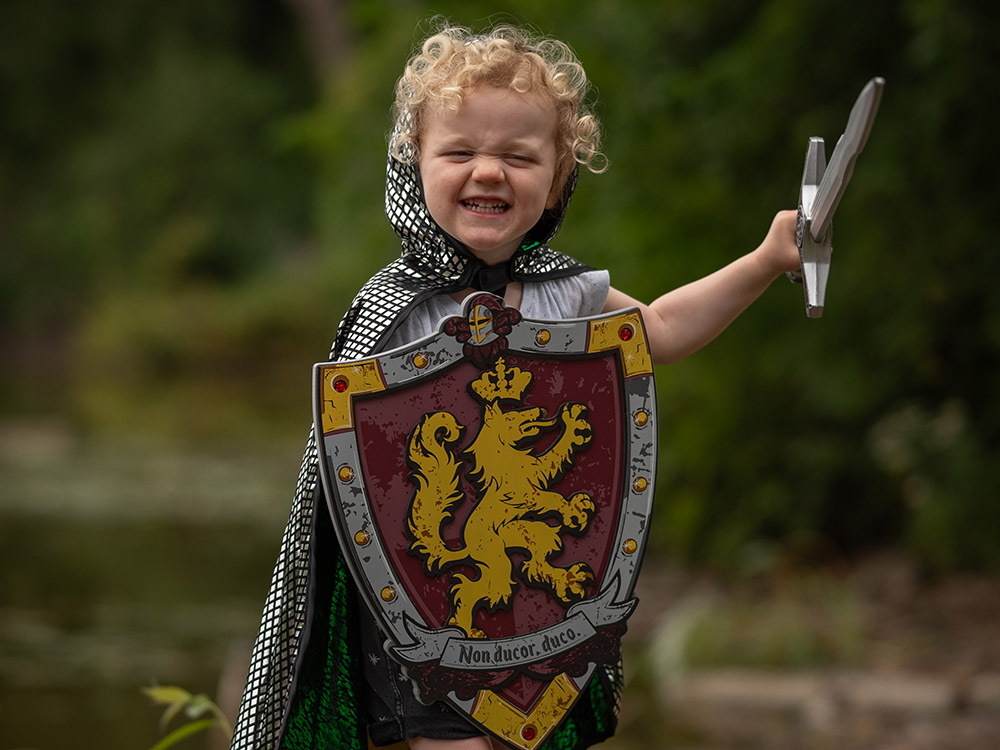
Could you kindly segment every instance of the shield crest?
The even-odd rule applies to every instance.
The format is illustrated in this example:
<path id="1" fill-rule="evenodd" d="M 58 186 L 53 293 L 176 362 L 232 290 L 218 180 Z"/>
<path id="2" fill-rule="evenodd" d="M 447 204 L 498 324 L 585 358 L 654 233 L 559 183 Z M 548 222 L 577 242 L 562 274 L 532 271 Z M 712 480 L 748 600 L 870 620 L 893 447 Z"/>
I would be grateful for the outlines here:
<path id="1" fill-rule="evenodd" d="M 465 300 L 462 315 L 443 319 L 436 334 L 372 358 L 314 366 L 314 409 L 322 479 L 338 538 L 357 585 L 385 635 L 387 654 L 400 663 L 421 702 L 444 701 L 509 746 L 534 750 L 562 721 L 597 668 L 617 664 L 627 619 L 637 603 L 633 590 L 645 546 L 655 478 L 656 426 L 652 364 L 640 313 L 634 308 L 609 315 L 559 321 L 527 320 L 494 295 L 479 293 Z"/>

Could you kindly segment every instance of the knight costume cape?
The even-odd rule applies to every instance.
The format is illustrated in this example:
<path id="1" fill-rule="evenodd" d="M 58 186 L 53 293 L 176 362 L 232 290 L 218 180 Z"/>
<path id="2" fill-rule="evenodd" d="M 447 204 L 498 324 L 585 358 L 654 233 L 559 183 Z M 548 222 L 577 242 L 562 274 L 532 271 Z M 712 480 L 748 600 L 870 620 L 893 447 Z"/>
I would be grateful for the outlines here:
<path id="1" fill-rule="evenodd" d="M 368 747 L 362 693 L 364 689 L 357 618 L 360 601 L 337 541 L 319 480 L 317 447 L 310 429 L 291 509 L 266 602 L 233 735 L 232 750 L 363 750 Z M 417 168 L 388 157 L 386 211 L 390 222 L 402 241 L 402 255 L 373 276 L 360 290 L 340 323 L 329 359 L 333 361 L 363 357 L 379 352 L 407 313 L 432 295 L 472 288 L 499 293 L 509 281 L 541 281 L 579 274 L 591 268 L 545 245 L 557 232 L 575 187 L 576 173 L 571 176 L 558 206 L 546 211 L 507 265 L 488 267 L 437 226 L 427 209 Z M 620 667 L 594 677 L 568 717 L 540 750 L 577 750 L 607 737 L 614 733 L 621 687 Z"/>

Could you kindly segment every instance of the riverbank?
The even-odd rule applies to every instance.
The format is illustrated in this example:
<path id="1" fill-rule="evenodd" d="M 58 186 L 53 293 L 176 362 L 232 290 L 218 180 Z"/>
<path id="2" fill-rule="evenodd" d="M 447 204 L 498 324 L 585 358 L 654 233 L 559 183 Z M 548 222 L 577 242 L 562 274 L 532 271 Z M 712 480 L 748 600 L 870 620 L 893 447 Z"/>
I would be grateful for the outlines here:
<path id="1" fill-rule="evenodd" d="M 980 576 L 953 576 L 934 580 L 922 578 L 906 560 L 887 552 L 839 570 L 796 570 L 767 580 L 719 581 L 709 575 L 675 570 L 652 561 L 643 571 L 637 592 L 642 600 L 627 637 L 627 687 L 619 736 L 607 745 L 609 750 L 645 750 L 650 747 L 763 750 L 993 750 L 1000 734 L 1000 581 Z M 777 637 L 790 647 L 784 654 L 793 654 L 797 629 L 787 621 L 815 613 L 816 605 L 802 590 L 813 591 L 819 578 L 825 591 L 854 613 L 839 624 L 858 631 L 842 635 L 854 644 L 844 660 L 791 666 L 772 651 L 773 664 L 743 665 L 748 651 L 761 653 L 761 642 Z M 736 620 L 740 638 L 721 635 L 715 645 L 704 643 L 704 625 L 720 618 Z M 746 615 L 747 602 L 754 602 L 755 619 Z M 668 736 L 670 745 L 656 739 Z"/>
<path id="2" fill-rule="evenodd" d="M 157 741 L 159 709 L 141 695 L 140 688 L 158 681 L 209 694 L 233 711 L 285 519 L 300 449 L 299 440 L 275 446 L 246 445 L 196 451 L 133 440 L 84 444 L 55 424 L 0 431 L 0 750 L 22 747 L 48 750 L 82 742 L 113 750 L 137 750 Z M 822 566 L 774 560 L 738 577 L 685 568 L 648 556 L 638 582 L 639 603 L 624 643 L 627 684 L 618 736 L 604 745 L 609 750 L 840 750 L 992 750 L 1000 733 L 1000 580 L 979 576 L 927 577 L 901 556 L 887 552 L 859 561 L 828 561 Z"/>

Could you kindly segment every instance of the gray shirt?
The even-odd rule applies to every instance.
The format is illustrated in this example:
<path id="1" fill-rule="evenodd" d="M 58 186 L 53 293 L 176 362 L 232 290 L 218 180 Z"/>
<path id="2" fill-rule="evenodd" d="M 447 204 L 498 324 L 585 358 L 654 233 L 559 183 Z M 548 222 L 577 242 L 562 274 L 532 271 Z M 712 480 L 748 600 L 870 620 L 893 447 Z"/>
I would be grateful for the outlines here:
<path id="1" fill-rule="evenodd" d="M 538 282 L 524 282 L 520 312 L 527 318 L 547 320 L 556 320 L 596 315 L 601 312 L 605 304 L 609 288 L 609 273 L 605 270 L 595 270 L 564 278 Z M 419 304 L 411 311 L 392 335 L 386 347 L 387 350 L 410 343 L 437 330 L 441 318 L 461 314 L 461 304 L 456 302 L 447 294 L 438 294 Z"/>

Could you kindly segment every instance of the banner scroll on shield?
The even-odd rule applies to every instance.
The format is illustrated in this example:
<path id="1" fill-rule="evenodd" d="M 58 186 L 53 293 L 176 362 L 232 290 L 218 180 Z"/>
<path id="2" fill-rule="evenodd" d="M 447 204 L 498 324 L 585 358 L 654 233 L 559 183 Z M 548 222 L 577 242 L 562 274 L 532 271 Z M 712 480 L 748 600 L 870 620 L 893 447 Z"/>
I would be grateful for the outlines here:
<path id="1" fill-rule="evenodd" d="M 652 365 L 640 314 L 634 309 L 597 317 L 558 321 L 527 320 L 492 294 L 476 294 L 465 300 L 462 315 L 444 319 L 435 335 L 369 359 L 314 366 L 314 406 L 322 476 L 337 534 L 358 587 L 386 637 L 386 652 L 401 665 L 421 702 L 445 701 L 505 744 L 525 750 L 537 748 L 565 717 L 595 670 L 620 660 L 620 639 L 637 601 L 633 591 L 646 541 L 655 478 L 656 414 Z"/>

